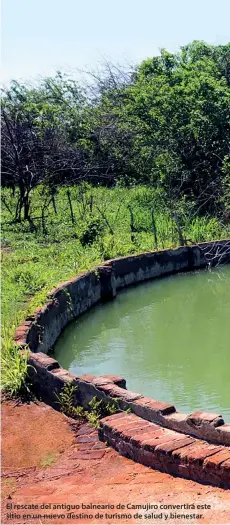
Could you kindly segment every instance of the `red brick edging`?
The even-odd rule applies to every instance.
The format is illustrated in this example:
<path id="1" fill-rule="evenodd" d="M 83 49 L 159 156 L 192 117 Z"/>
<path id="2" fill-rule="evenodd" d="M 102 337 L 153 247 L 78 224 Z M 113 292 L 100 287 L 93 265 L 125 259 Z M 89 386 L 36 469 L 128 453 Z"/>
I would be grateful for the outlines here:
<path id="1" fill-rule="evenodd" d="M 201 440 L 163 428 L 158 425 L 150 423 L 132 414 L 121 413 L 116 415 L 107 417 L 100 421 L 99 438 L 106 442 L 114 448 L 122 455 L 142 464 L 160 471 L 207 484 L 215 485 L 226 489 L 230 489 L 230 447 L 225 447 L 211 444 Z"/>

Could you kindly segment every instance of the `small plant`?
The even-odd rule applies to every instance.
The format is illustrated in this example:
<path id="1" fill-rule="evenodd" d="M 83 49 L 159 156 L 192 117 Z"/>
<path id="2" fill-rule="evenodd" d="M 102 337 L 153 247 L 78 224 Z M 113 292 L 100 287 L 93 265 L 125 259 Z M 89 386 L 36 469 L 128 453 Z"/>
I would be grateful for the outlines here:
<path id="1" fill-rule="evenodd" d="M 67 299 L 67 309 L 69 314 L 72 315 L 73 315 L 73 303 L 71 295 L 68 290 L 69 289 L 65 288 L 64 289 L 63 291 L 65 292 Z"/>
<path id="2" fill-rule="evenodd" d="M 81 406 L 74 406 L 74 399 L 77 389 L 77 387 L 71 383 L 66 383 L 61 392 L 57 397 L 60 405 L 60 410 L 68 416 L 74 418 L 79 418 L 86 419 L 93 427 L 98 427 L 100 417 L 102 417 L 102 401 L 98 401 L 95 396 L 89 403 L 90 409 L 91 410 L 87 411 Z"/>
<path id="3" fill-rule="evenodd" d="M 115 400 L 111 403 L 104 404 L 102 399 L 99 402 L 95 396 L 89 403 L 90 408 L 90 412 L 86 412 L 86 416 L 89 423 L 93 426 L 97 428 L 98 428 L 100 419 L 107 416 L 112 415 L 120 411 L 120 409 L 118 403 L 118 399 L 113 399 Z"/>
<path id="4" fill-rule="evenodd" d="M 11 397 L 15 397 L 26 394 L 29 394 L 30 392 L 29 386 L 27 382 L 28 356 L 27 352 L 22 353 L 15 344 L 7 329 L 3 328 L 2 333 L 2 345 L 1 368 L 1 374 L 2 378 L 1 387 L 4 393 L 5 393 Z"/>
<path id="5" fill-rule="evenodd" d="M 64 385 L 64 386 L 59 396 L 57 394 L 58 401 L 60 405 L 60 410 L 68 416 L 74 418 L 83 418 L 84 416 L 84 411 L 83 407 L 79 406 L 74 406 L 74 399 L 77 389 L 77 387 L 70 382 L 69 382 Z"/>
<path id="6" fill-rule="evenodd" d="M 52 465 L 56 460 L 57 456 L 57 454 L 53 453 L 49 453 L 51 454 L 46 454 L 46 455 L 40 463 L 40 467 L 48 467 Z"/>
<path id="7" fill-rule="evenodd" d="M 114 399 L 112 403 L 104 404 L 103 400 L 98 400 L 95 395 L 89 403 L 89 410 L 84 409 L 84 407 L 80 406 L 74 406 L 75 397 L 77 389 L 77 387 L 70 382 L 66 383 L 61 392 L 57 397 L 61 412 L 65 413 L 68 417 L 86 419 L 92 427 L 99 428 L 99 420 L 104 417 L 114 414 L 120 411 L 118 403 L 118 399 Z"/>
<path id="8" fill-rule="evenodd" d="M 90 425 L 96 428 L 100 427 L 99 426 L 99 419 L 102 417 L 103 413 L 103 403 L 101 399 L 99 402 L 95 396 L 89 403 L 90 411 L 87 411 L 86 416 L 88 421 Z"/>
<path id="9" fill-rule="evenodd" d="M 106 404 L 105 409 L 105 415 L 112 415 L 118 412 L 120 412 L 120 408 L 118 403 L 118 399 L 116 397 L 112 403 L 110 403 Z"/>

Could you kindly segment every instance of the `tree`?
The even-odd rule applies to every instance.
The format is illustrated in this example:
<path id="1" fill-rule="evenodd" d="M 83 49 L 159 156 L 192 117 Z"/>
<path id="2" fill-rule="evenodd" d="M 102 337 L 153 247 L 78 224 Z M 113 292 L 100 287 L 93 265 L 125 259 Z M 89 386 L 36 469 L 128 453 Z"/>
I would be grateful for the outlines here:
<path id="1" fill-rule="evenodd" d="M 229 208 L 229 191 L 230 107 L 230 44 L 223 46 L 211 46 L 202 42 L 194 41 L 175 54 L 162 49 L 159 56 L 143 61 L 139 66 L 125 70 L 106 62 L 103 71 L 92 74 L 93 81 L 84 86 L 59 72 L 56 77 L 43 79 L 37 86 L 26 86 L 13 82 L 9 90 L 4 92 L 2 102 L 2 183 L 20 191 L 15 219 L 20 220 L 23 209 L 25 219 L 29 218 L 30 198 L 32 189 L 43 182 L 52 194 L 54 186 L 76 184 L 83 180 L 109 185 L 115 184 L 118 180 L 125 184 L 148 184 L 159 191 L 171 213 L 175 215 L 178 201 L 193 206 L 196 213 L 209 213 L 223 216 Z"/>
<path id="2" fill-rule="evenodd" d="M 132 83 L 113 91 L 113 99 L 110 93 L 105 96 L 112 112 L 117 115 L 118 125 L 133 130 L 134 140 L 130 160 L 135 152 L 135 169 L 133 175 L 138 181 L 149 182 L 156 186 L 161 186 L 168 195 L 175 194 L 175 198 L 185 195 L 190 201 L 194 201 L 200 211 L 217 212 L 217 205 L 223 193 L 222 165 L 225 157 L 229 155 L 230 121 L 230 111 L 229 66 L 230 46 L 210 46 L 202 42 L 194 42 L 188 46 L 183 47 L 179 53 L 175 55 L 162 49 L 160 56 L 144 61 L 136 70 L 132 78 Z"/>

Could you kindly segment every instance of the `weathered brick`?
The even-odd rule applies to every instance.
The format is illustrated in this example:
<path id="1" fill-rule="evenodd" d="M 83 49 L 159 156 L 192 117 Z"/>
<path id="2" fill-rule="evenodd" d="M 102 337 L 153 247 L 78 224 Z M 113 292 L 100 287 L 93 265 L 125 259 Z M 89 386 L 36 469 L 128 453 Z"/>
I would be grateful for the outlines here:
<path id="1" fill-rule="evenodd" d="M 151 468 L 159 470 L 162 470 L 162 465 L 155 453 L 152 451 L 145 450 L 142 448 L 138 448 L 140 449 L 135 448 L 134 451 L 134 459 L 144 465 Z"/>
<path id="2" fill-rule="evenodd" d="M 220 468 L 221 464 L 222 463 L 227 460 L 230 460 L 230 450 L 225 450 L 224 448 L 215 454 L 205 459 L 203 464 L 205 468 L 213 469 Z"/>
<path id="3" fill-rule="evenodd" d="M 112 430 L 113 436 L 120 437 L 127 431 L 132 430 L 134 433 L 137 426 L 138 426 L 136 422 L 131 422 L 127 423 L 127 422 L 123 424 L 125 425 L 118 425 L 113 427 Z"/>
<path id="4" fill-rule="evenodd" d="M 176 411 L 176 412 L 166 415 L 164 415 L 163 420 L 164 426 L 173 430 L 186 433 L 189 429 L 189 427 L 187 421 L 187 414 L 180 413 Z"/>
<path id="5" fill-rule="evenodd" d="M 103 400 L 105 397 L 104 393 L 95 386 L 91 381 L 83 380 L 82 381 L 82 377 L 80 377 L 73 381 L 73 382 L 77 387 L 78 392 L 79 396 L 79 402 L 85 407 L 89 408 L 89 404 L 92 400 L 92 399 L 96 397 L 98 401 L 99 400 Z"/>
<path id="6" fill-rule="evenodd" d="M 85 382 L 87 382 L 91 383 L 96 377 L 96 376 L 89 374 L 85 374 L 81 376 L 80 375 L 80 379 L 84 381 Z"/>
<path id="7" fill-rule="evenodd" d="M 105 385 L 113 385 L 114 383 L 110 380 L 107 378 L 107 379 L 103 377 L 95 377 L 90 381 L 97 387 L 103 387 Z"/>
<path id="8" fill-rule="evenodd" d="M 190 444 L 194 443 L 194 438 L 187 436 L 183 436 L 183 433 L 175 438 L 169 441 L 161 443 L 156 446 L 155 451 L 160 453 L 163 454 L 169 454 L 178 449 Z"/>
<path id="9" fill-rule="evenodd" d="M 16 346 L 20 349 L 25 349 L 25 348 L 27 345 L 26 338 L 24 337 L 19 337 L 14 339 L 16 344 L 18 345 Z"/>
<path id="10" fill-rule="evenodd" d="M 74 374 L 72 374 L 66 370 L 62 368 L 57 368 L 51 372 L 54 376 L 64 380 L 65 381 L 72 381 L 78 377 Z"/>
<path id="11" fill-rule="evenodd" d="M 216 428 L 217 439 L 220 444 L 226 445 L 230 445 L 230 424 L 224 424 Z"/>
<path id="12" fill-rule="evenodd" d="M 88 451 L 87 450 L 83 451 L 78 450 L 80 451 L 77 454 L 77 458 L 80 460 L 101 460 L 105 453 L 105 450 L 96 450 L 92 449 Z"/>
<path id="13" fill-rule="evenodd" d="M 217 446 L 209 444 L 203 442 L 204 444 L 197 442 L 194 444 L 192 444 L 182 448 L 176 450 L 172 452 L 172 456 L 181 460 L 185 460 L 189 463 L 193 463 L 197 462 L 202 463 L 205 458 L 214 454 L 220 450 L 221 449 Z"/>
<path id="14" fill-rule="evenodd" d="M 159 427 L 157 425 L 151 424 L 146 421 L 146 424 L 143 425 L 143 423 L 136 424 L 135 431 L 135 436 L 137 436 L 140 434 L 142 435 L 148 433 L 152 433 L 155 428 L 156 431 Z M 126 430 L 122 432 L 123 436 L 128 439 L 134 435 L 134 430 L 132 429 L 130 430 Z"/>
<path id="15" fill-rule="evenodd" d="M 188 416 L 187 419 L 188 424 L 195 425 L 193 426 L 198 426 L 202 425 L 209 424 L 215 427 L 223 424 L 224 422 L 222 416 L 218 414 L 201 411 L 196 411 Z"/>
<path id="16" fill-rule="evenodd" d="M 116 375 L 107 374 L 105 375 L 101 376 L 107 378 L 105 379 L 110 379 L 113 383 L 123 389 L 126 389 L 126 380 L 122 376 Z"/>
<path id="17" fill-rule="evenodd" d="M 14 338 L 15 341 L 18 345 L 18 341 L 22 341 L 26 343 L 27 338 L 27 334 L 29 330 L 25 327 L 26 328 L 18 328 L 15 333 Z"/>
<path id="18" fill-rule="evenodd" d="M 92 444 L 86 443 L 80 443 L 79 445 L 78 443 L 77 449 L 78 453 L 80 451 L 87 451 L 92 450 L 93 447 L 94 449 L 94 444 L 90 443 Z M 102 445 L 105 446 L 104 442 Z"/>
<path id="19" fill-rule="evenodd" d="M 152 399 L 153 398 L 144 397 L 141 399 L 137 400 L 137 404 L 141 406 L 151 408 L 156 411 L 162 413 L 160 414 L 165 415 L 171 413 L 175 411 L 175 407 L 172 404 Z"/>
<path id="20" fill-rule="evenodd" d="M 226 424 L 222 424 L 223 422 L 222 418 L 215 414 L 209 413 L 205 413 L 200 411 L 193 414 L 196 414 L 194 418 L 185 414 L 181 414 L 177 412 L 169 415 L 163 416 L 161 423 L 165 427 L 206 440 L 216 444 L 230 445 L 230 425 Z"/>
<path id="21" fill-rule="evenodd" d="M 116 422 L 114 426 L 115 430 L 117 427 L 119 431 L 124 432 L 128 431 L 132 429 L 139 428 L 140 426 L 144 427 L 143 426 L 141 421 L 132 420 L 128 420 L 124 419 L 125 420 L 119 420 L 119 421 L 116 425 Z"/>
<path id="22" fill-rule="evenodd" d="M 119 413 L 111 415 L 112 416 L 107 416 L 99 421 L 101 426 L 105 423 L 115 421 L 113 420 L 121 419 L 127 417 L 127 413 L 125 412 L 119 412 Z"/>
<path id="23" fill-rule="evenodd" d="M 149 435 L 149 437 L 148 438 L 143 440 L 142 443 L 143 448 L 146 449 L 150 450 L 155 449 L 155 447 L 161 444 L 165 443 L 169 441 L 171 442 L 174 436 L 171 435 L 167 430 L 163 432 L 162 432 L 159 430 L 155 432 L 155 435 Z"/>
<path id="24" fill-rule="evenodd" d="M 116 417 L 120 415 L 118 414 L 117 413 L 113 420 L 107 420 L 107 423 L 105 424 L 109 424 L 112 423 L 113 428 L 116 428 L 122 426 L 127 425 L 131 423 L 137 423 L 139 422 L 139 418 L 136 418 L 135 415 L 131 414 L 126 414 L 126 412 L 124 417 Z"/>
<path id="25" fill-rule="evenodd" d="M 30 352 L 29 354 L 29 358 L 28 360 L 30 365 L 43 367 L 47 370 L 51 370 L 58 369 L 60 368 L 59 362 L 54 359 L 41 352 L 37 352 L 37 353 Z"/>
<path id="26" fill-rule="evenodd" d="M 77 443 L 96 443 L 97 441 L 97 435 L 93 435 L 87 436 L 84 435 L 77 438 Z"/>
<path id="27" fill-rule="evenodd" d="M 157 422 L 161 423 L 164 415 L 169 414 L 175 412 L 175 408 L 172 404 L 159 401 L 146 397 L 141 397 L 141 398 L 134 401 L 135 402 L 130 402 L 130 408 L 136 415 L 145 419 L 152 422 Z"/>
<path id="28" fill-rule="evenodd" d="M 230 459 L 228 459 L 226 460 L 222 463 L 220 468 L 223 470 L 224 470 L 228 471 L 229 477 L 229 481 L 230 479 Z"/>
<path id="29" fill-rule="evenodd" d="M 98 388 L 113 398 L 118 398 L 118 399 L 126 402 L 127 403 L 134 401 L 142 397 L 142 395 L 138 393 L 135 393 L 119 387 L 113 383 L 112 382 L 104 385 L 98 386 Z"/>
<path id="30" fill-rule="evenodd" d="M 93 427 L 92 427 L 88 424 L 85 424 L 81 425 L 79 429 L 78 429 L 76 433 L 78 435 L 76 436 L 87 435 L 94 433 L 95 432 Z"/>
<path id="31" fill-rule="evenodd" d="M 120 434 L 119 433 L 119 432 L 127 428 L 128 430 L 130 423 L 132 426 L 133 422 L 135 427 L 136 421 L 136 420 L 131 417 L 126 415 L 126 417 L 118 418 L 111 421 L 108 418 L 107 421 L 103 420 L 103 427 L 105 430 L 105 432 L 111 431 L 114 433 Z"/>
<path id="32" fill-rule="evenodd" d="M 148 445 L 150 441 L 159 439 L 161 437 L 160 436 L 164 435 L 164 429 L 160 428 L 156 429 L 158 430 L 153 429 L 152 432 L 146 431 L 146 433 L 138 434 L 140 433 L 135 434 L 135 432 L 131 438 L 130 437 L 130 442 L 134 443 L 136 447 L 137 446 L 142 447 L 148 449 L 149 447 Z M 150 449 L 154 448 L 151 445 Z"/>

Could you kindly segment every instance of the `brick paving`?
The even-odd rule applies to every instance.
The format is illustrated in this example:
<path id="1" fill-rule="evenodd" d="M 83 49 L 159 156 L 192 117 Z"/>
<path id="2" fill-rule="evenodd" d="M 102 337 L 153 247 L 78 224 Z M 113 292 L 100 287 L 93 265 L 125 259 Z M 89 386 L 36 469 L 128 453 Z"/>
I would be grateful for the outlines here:
<path id="1" fill-rule="evenodd" d="M 2 523 L 96 523 L 131 523 L 165 523 L 165 514 L 168 514 L 167 522 L 171 524 L 183 523 L 187 525 L 200 523 L 207 524 L 216 523 L 225 524 L 230 523 L 230 491 L 201 484 L 152 469 L 123 456 L 103 442 L 99 441 L 97 431 L 87 424 L 77 424 L 42 403 L 28 405 L 6 407 L 3 416 L 3 461 L 2 475 L 3 480 Z M 47 517 L 51 511 L 48 507 L 57 504 L 64 506 L 69 505 L 80 505 L 82 515 L 94 517 L 73 518 L 56 518 L 49 522 L 48 518 L 23 520 L 24 509 L 16 511 L 20 516 L 17 520 L 7 517 L 6 506 L 9 494 L 12 499 L 10 501 L 18 505 L 27 505 L 48 506 L 42 511 Z M 220 459 L 229 469 L 228 451 L 221 451 L 205 458 L 204 463 L 218 468 Z M 40 461 L 46 452 L 50 453 L 57 451 L 58 455 L 51 465 L 41 466 Z M 96 518 L 98 511 L 86 508 L 93 505 L 106 505 L 115 508 L 103 513 L 103 518 Z M 174 516 L 183 514 L 195 513 L 196 518 L 183 520 Z M 130 518 L 125 519 L 106 517 L 122 512 L 129 514 Z M 147 512 L 143 509 L 137 511 L 138 505 L 158 507 L 158 510 L 151 509 Z M 119 420 L 124 422 L 124 415 L 111 416 L 111 423 Z M 166 456 L 170 446 L 168 441 L 158 446 L 160 451 L 164 446 Z M 116 428 L 119 435 L 123 435 L 122 424 Z M 143 420 L 138 430 L 143 431 Z M 149 455 L 149 450 L 145 449 L 145 454 Z M 181 447 L 181 440 L 176 443 Z M 138 513 L 141 519 L 135 517 Z M 171 506 L 174 510 L 167 510 Z M 59 512 L 66 513 L 66 509 Z M 163 518 L 158 518 L 162 514 Z"/>

